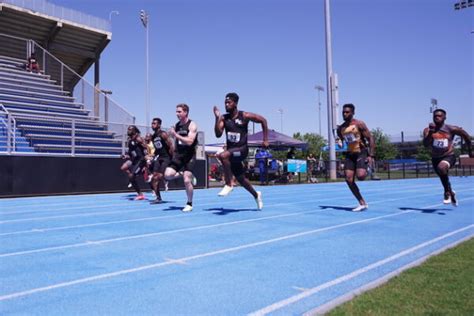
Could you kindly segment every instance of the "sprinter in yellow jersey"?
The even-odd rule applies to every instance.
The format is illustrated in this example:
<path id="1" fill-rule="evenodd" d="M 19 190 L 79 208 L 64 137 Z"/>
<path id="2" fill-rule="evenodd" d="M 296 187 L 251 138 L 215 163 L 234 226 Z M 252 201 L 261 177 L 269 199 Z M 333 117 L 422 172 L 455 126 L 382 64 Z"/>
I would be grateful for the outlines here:
<path id="1" fill-rule="evenodd" d="M 344 123 L 338 127 L 337 132 L 340 139 L 345 141 L 348 145 L 348 151 L 346 154 L 346 159 L 344 163 L 344 167 L 346 182 L 354 196 L 358 199 L 359 205 L 353 209 L 354 212 L 358 212 L 368 208 L 368 204 L 363 198 L 355 181 L 355 177 L 360 180 L 364 180 L 367 175 L 367 166 L 372 164 L 372 160 L 374 156 L 375 150 L 374 141 L 368 128 L 364 122 L 353 118 L 355 111 L 355 106 L 352 104 L 345 104 L 343 107 L 343 115 Z"/>
<path id="2" fill-rule="evenodd" d="M 470 158 L 472 157 L 471 140 L 469 134 L 459 127 L 451 125 L 445 124 L 446 116 L 446 111 L 442 109 L 436 109 L 433 114 L 433 123 L 430 123 L 428 127 L 423 130 L 423 140 L 424 146 L 431 149 L 432 161 L 433 167 L 440 179 L 444 188 L 444 196 L 443 203 L 448 204 L 452 203 L 456 207 L 458 204 L 455 194 L 456 193 L 452 190 L 448 175 L 449 168 L 454 166 L 456 160 L 454 154 L 454 148 L 453 144 L 454 136 L 457 135 L 463 138 L 467 146 Z"/>

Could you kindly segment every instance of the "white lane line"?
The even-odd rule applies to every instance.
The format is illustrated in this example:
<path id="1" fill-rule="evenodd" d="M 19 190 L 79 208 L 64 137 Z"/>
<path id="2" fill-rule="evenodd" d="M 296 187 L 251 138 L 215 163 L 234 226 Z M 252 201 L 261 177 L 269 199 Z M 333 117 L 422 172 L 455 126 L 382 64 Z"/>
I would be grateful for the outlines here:
<path id="1" fill-rule="evenodd" d="M 114 221 L 87 224 L 79 225 L 75 225 L 59 227 L 51 228 L 35 228 L 28 230 L 4 233 L 0 234 L 0 236 L 6 236 L 15 234 L 19 234 L 37 232 L 42 232 L 74 228 L 89 227 L 97 226 L 102 225 L 119 223 L 132 222 L 152 219 L 173 218 L 182 216 L 182 214 L 175 215 L 156 217 L 149 217 L 138 219 L 134 219 Z M 312 198 L 297 202 L 273 204 L 267 205 L 272 207 L 277 206 L 287 205 L 299 203 L 304 203 L 309 201 L 316 200 L 316 196 L 312 196 Z M 340 200 L 349 199 L 353 200 L 352 196 L 348 195 L 337 199 Z M 324 199 L 319 199 L 316 201 L 324 201 L 333 200 L 333 198 L 328 198 Z M 233 203 L 233 200 L 227 200 L 227 204 Z M 15 221 L 20 221 L 18 220 L 9 220 L 4 223 Z M 46 217 L 39 218 L 33 218 L 34 220 L 39 219 L 48 218 Z M 31 220 L 33 219 L 21 219 L 21 221 Z M 94 215 L 103 213 L 91 213 Z M 458 190 L 458 194 L 459 193 L 464 191 Z M 395 192 L 400 193 L 400 191 L 392 191 Z M 376 202 L 372 202 L 371 204 L 378 203 Z M 201 213 L 192 213 L 195 214 L 203 214 Z M 268 199 L 264 200 L 268 202 Z M 89 213 L 83 213 L 86 214 L 91 214 Z M 69 215 L 63 215 L 66 216 L 71 216 Z M 225 204 L 224 202 L 220 204 Z M 216 213 L 215 211 L 211 213 Z M 72 216 L 77 216 L 76 214 Z M 1 220 L 0 224 L 2 224 Z"/>
<path id="2" fill-rule="evenodd" d="M 124 194 L 124 192 L 117 192 L 115 193 L 93 193 L 85 194 L 59 195 L 39 196 L 17 197 L 2 198 L 2 200 L 9 201 L 16 201 L 18 200 L 23 201 L 23 200 L 27 201 L 32 199 L 35 200 L 33 203 L 37 203 L 38 200 L 46 199 L 63 198 L 74 199 L 83 198 L 85 199 L 90 197 L 91 196 L 103 196 L 112 195 L 110 196 Z"/>
<path id="3" fill-rule="evenodd" d="M 0 215 L 18 215 L 34 213 L 34 214 L 43 213 L 56 213 L 62 211 L 66 211 L 83 210 L 116 207 L 121 207 L 125 208 L 132 207 L 147 205 L 143 203 L 125 200 L 110 203 L 108 199 L 107 203 L 100 203 L 100 205 L 88 203 L 86 205 L 66 203 L 56 204 L 59 205 L 66 205 L 66 207 L 49 209 L 52 205 L 40 206 L 43 208 L 38 210 L 30 209 L 22 211 L 6 211 L 0 212 Z M 208 196 L 204 198 L 199 198 L 199 196 L 195 196 L 194 204 L 198 205 L 202 205 L 201 201 L 216 200 L 217 196 Z M 342 188 L 336 188 L 338 189 L 309 192 L 314 196 L 324 196 L 333 191 L 338 191 Z M 241 197 L 243 198 L 250 195 L 245 190 L 239 190 L 233 193 L 232 197 Z M 279 197 L 292 196 L 295 190 L 286 190 L 283 192 L 278 194 Z M 373 189 L 367 190 L 367 193 L 382 191 L 386 190 L 385 188 L 383 189 Z M 421 188 L 432 188 L 437 187 L 434 185 L 426 185 Z M 420 186 L 414 186 L 412 187 L 405 187 L 402 189 L 420 188 Z M 24 209 L 29 206 L 18 206 L 19 208 Z M 274 196 L 276 194 L 267 194 L 270 196 Z M 297 191 L 301 193 L 301 188 Z M 203 204 L 207 206 L 211 204 Z M 174 197 L 170 197 L 171 200 Z M 68 216 L 67 214 L 62 216 Z M 55 215 L 60 216 L 62 215 Z"/>
<path id="4" fill-rule="evenodd" d="M 119 198 L 129 194 L 133 194 L 133 192 L 119 192 L 117 193 L 108 193 L 86 194 L 71 195 L 51 196 L 43 196 L 4 198 L 0 199 L 0 206 L 10 209 L 17 208 L 24 208 L 30 206 L 36 206 L 44 202 L 49 202 L 44 200 L 49 200 L 60 199 L 61 201 L 68 200 L 76 200 L 62 203 L 51 203 L 46 206 L 55 206 L 66 205 L 68 210 L 72 203 L 76 202 L 80 203 L 89 201 L 93 197 L 112 197 L 116 196 Z M 344 182 L 338 182 L 334 183 L 306 184 L 291 185 L 286 187 L 285 191 L 292 191 L 301 190 L 302 187 L 309 190 L 317 188 L 316 192 L 319 192 L 321 188 L 325 191 L 339 190 L 340 188 L 345 186 Z M 407 182 L 410 184 L 415 181 L 422 182 L 421 186 L 429 185 L 438 186 L 437 178 L 411 178 L 409 179 L 398 179 L 384 180 L 384 187 L 388 188 L 401 186 L 400 182 Z M 366 191 L 379 186 L 378 182 L 367 181 L 361 182 L 364 187 L 363 190 Z M 196 197 L 200 198 L 202 191 L 217 191 L 222 188 L 219 187 L 200 190 L 196 190 Z M 7 205 L 7 203 L 2 203 L 2 201 L 14 201 L 20 203 L 32 200 L 30 204 L 23 204 Z M 175 190 L 167 193 L 171 195 L 178 195 L 182 194 L 183 190 Z M 265 191 L 270 192 L 278 190 L 280 187 L 265 187 Z M 205 196 L 201 198 L 214 198 L 211 196 Z M 460 185 L 465 184 L 464 180 L 458 184 Z M 84 206 L 79 207 L 84 209 Z M 432 183 L 434 181 L 436 185 Z M 260 188 L 260 186 L 255 187 Z"/>
<path id="5" fill-rule="evenodd" d="M 322 211 L 324 210 L 313 210 L 306 212 L 301 212 L 287 213 L 280 215 L 276 215 L 267 217 L 222 223 L 186 228 L 168 231 L 127 236 L 110 239 L 105 239 L 93 241 L 89 241 L 66 245 L 42 248 L 31 250 L 20 251 L 0 254 L 0 258 L 16 256 L 57 250 L 75 248 L 87 246 L 92 246 L 121 241 L 126 241 L 136 239 L 154 237 L 162 235 L 204 229 L 238 224 L 269 219 L 283 217 L 305 214 L 305 213 Z M 371 204 L 385 203 L 389 201 L 406 200 L 406 197 L 395 199 L 386 199 L 378 201 L 373 201 Z M 285 205 L 293 205 L 299 203 L 307 203 L 308 200 L 290 203 L 281 203 L 272 206 Z M 423 195 L 418 195 L 417 198 L 423 196 L 430 196 L 434 193 Z M 203 215 L 207 213 L 194 213 Z M 329 198 L 326 200 L 331 200 L 334 198 Z M 183 215 L 174 215 L 178 217 Z M 472 191 L 473 189 L 465 191 Z"/>
<path id="6" fill-rule="evenodd" d="M 69 199 L 75 200 L 78 202 L 88 201 L 92 197 L 106 198 L 109 196 L 116 196 L 133 195 L 134 191 L 123 191 L 125 192 L 110 193 L 106 193 L 67 195 L 34 196 L 28 197 L 23 197 L 1 198 L 0 201 L 11 201 L 15 202 L 15 205 L 10 205 L 16 207 L 18 202 L 33 200 L 28 204 L 22 204 L 27 205 L 35 206 L 44 199 L 58 199 L 62 200 Z M 319 187 L 331 187 L 331 188 L 346 185 L 343 181 L 330 183 L 332 182 L 313 184 L 303 183 L 296 185 L 287 185 L 288 190 L 292 190 L 296 191 L 301 190 L 301 187 L 306 187 L 310 188 Z M 400 180 L 433 180 L 431 181 L 426 181 L 426 185 L 430 185 L 434 182 L 439 185 L 437 178 L 412 178 L 408 179 L 399 179 L 383 180 L 386 187 L 395 186 L 400 186 L 397 182 Z M 202 189 L 197 189 L 196 192 L 211 191 L 215 191 L 217 192 L 222 189 L 222 185 L 218 187 L 213 187 Z M 380 182 L 367 181 L 363 181 L 364 185 L 368 187 L 374 186 L 378 187 Z M 259 188 L 264 187 L 270 190 L 272 189 L 279 190 L 277 186 L 265 186 L 255 185 L 253 186 Z M 180 194 L 184 192 L 184 188 L 183 190 L 172 190 L 167 193 L 174 194 Z M 411 181 L 406 181 L 410 183 Z"/>
<path id="7" fill-rule="evenodd" d="M 309 235 L 332 230 L 343 227 L 371 222 L 381 219 L 391 217 L 412 213 L 413 211 L 404 211 L 396 213 L 385 215 L 357 221 L 325 227 L 288 235 L 266 240 L 218 250 L 186 257 L 175 259 L 184 262 L 233 252 L 287 240 Z M 175 262 L 165 261 L 158 263 L 107 273 L 60 283 L 28 290 L 24 291 L 16 292 L 0 296 L 0 301 L 3 301 L 26 296 L 59 288 L 69 287 L 70 286 L 104 279 L 132 273 L 148 270 L 173 264 Z"/>
<path id="8" fill-rule="evenodd" d="M 116 211 L 95 212 L 87 213 L 74 214 L 64 215 L 59 215 L 39 217 L 26 218 L 9 220 L 0 221 L 0 224 L 4 224 L 20 222 L 32 221 L 36 221 L 67 218 L 83 217 L 87 217 L 105 215 L 117 214 L 136 213 L 154 211 L 150 209 L 136 209 L 140 205 L 135 205 L 134 209 L 123 211 L 124 210 Z M 106 207 L 98 206 L 94 208 L 111 208 L 108 206 Z"/>
<path id="9" fill-rule="evenodd" d="M 153 237 L 170 234 L 184 232 L 206 229 L 227 226 L 245 223 L 261 221 L 278 218 L 294 216 L 310 213 L 323 212 L 324 210 L 317 209 L 319 210 L 313 210 L 302 212 L 296 212 L 257 218 L 229 222 L 207 225 L 171 230 L 167 231 L 144 234 L 129 236 L 114 238 L 112 239 L 92 240 L 79 243 L 60 246 L 42 248 L 38 249 L 15 252 L 0 254 L 0 258 L 16 256 L 35 253 L 45 252 L 49 251 L 81 247 L 85 246 L 98 245 L 115 242 L 144 238 Z"/>
<path id="10" fill-rule="evenodd" d="M 185 265 L 189 265 L 188 264 L 185 260 L 180 259 L 164 258 L 165 261 L 173 264 Z"/>
<path id="11" fill-rule="evenodd" d="M 128 223 L 144 221 L 149 221 L 165 219 L 172 218 L 180 217 L 182 215 L 171 215 L 167 216 L 163 216 L 147 217 L 135 219 L 120 220 L 114 221 L 102 222 L 86 224 L 55 227 L 49 228 L 34 228 L 27 230 L 7 232 L 8 233 L 0 233 L 0 237 L 15 235 L 27 234 L 32 233 L 42 233 L 46 232 L 73 229 L 91 227 L 108 225 L 124 223 Z"/>
<path id="12" fill-rule="evenodd" d="M 350 292 L 326 303 L 307 312 L 303 314 L 304 316 L 315 315 L 321 315 L 326 313 L 330 310 L 343 303 L 348 301 L 361 294 L 365 292 L 381 285 L 387 282 L 392 278 L 398 275 L 404 271 L 413 267 L 415 267 L 421 264 L 431 257 L 439 254 L 464 242 L 474 237 L 471 235 L 463 238 L 447 245 L 431 253 L 420 258 L 397 269 L 373 281 Z"/>
<path id="13" fill-rule="evenodd" d="M 167 234 L 177 233 L 211 228 L 234 225 L 244 223 L 264 220 L 268 219 L 298 215 L 313 212 L 320 212 L 324 210 L 312 210 L 305 212 L 300 212 L 288 213 L 266 217 L 222 223 L 186 228 L 167 231 L 120 237 L 109 239 L 105 239 L 93 241 L 89 241 L 73 244 L 58 246 L 41 248 L 37 249 L 6 253 L 0 254 L 0 258 L 16 256 L 58 250 L 98 245 L 115 242 L 132 240 L 135 239 L 154 237 Z M 372 202 L 372 204 L 384 203 L 388 201 L 405 200 L 408 198 L 391 199 L 386 199 Z M 287 204 L 293 205 L 299 202 L 295 202 L 293 203 L 282 203 L 276 205 Z M 434 194 L 428 194 L 424 195 L 418 195 L 417 198 L 423 196 L 430 196 Z M 197 213 L 201 215 L 206 213 Z M 469 192 L 473 190 L 465 190 Z M 468 198 L 463 200 L 470 200 Z M 305 204 L 308 201 L 304 201 Z"/>
<path id="14" fill-rule="evenodd" d="M 121 202 L 117 202 L 105 204 L 102 202 L 110 202 L 110 198 L 104 201 L 96 201 L 102 204 L 98 206 L 96 202 L 92 203 L 90 201 L 77 201 L 78 203 L 73 204 L 70 202 L 41 205 L 42 209 L 37 210 L 15 211 L 6 211 L 0 212 L 1 215 L 18 214 L 45 212 L 55 212 L 65 210 L 84 209 L 102 207 L 100 208 L 115 206 L 129 206 L 131 201 L 122 199 Z M 313 194 L 319 194 L 324 195 L 332 192 L 339 191 L 346 186 L 341 182 L 338 187 L 329 189 L 326 188 L 322 190 L 310 190 L 314 188 L 304 188 Z M 383 191 L 393 188 L 401 188 L 400 184 L 386 185 L 382 189 L 378 187 L 372 188 L 363 188 L 364 193 L 367 193 Z M 285 188 L 284 192 L 279 195 L 293 195 L 295 191 L 302 192 L 301 185 L 295 185 L 290 188 Z M 208 195 L 204 196 L 197 194 L 195 196 L 195 202 L 213 200 L 218 196 L 215 195 Z M 404 186 L 403 189 L 408 189 L 412 188 L 416 189 L 429 187 L 434 188 L 439 187 L 439 184 L 425 184 L 427 185 L 408 186 Z M 38 206 L 38 203 L 30 205 L 22 205 L 4 206 L 9 210 L 17 208 L 23 209 L 32 206 Z M 238 190 L 232 194 L 232 196 L 243 197 L 249 194 L 244 190 Z M 43 208 L 45 207 L 52 207 L 61 206 L 63 205 L 67 207 L 62 208 L 58 208 L 51 210 Z M 179 199 L 182 197 L 177 195 L 177 194 L 173 192 L 171 198 Z M 271 194 L 273 190 L 266 190 Z M 123 197 L 123 193 L 120 197 L 119 198 Z"/>
<path id="15" fill-rule="evenodd" d="M 300 292 L 304 292 L 309 290 L 308 288 L 304 288 L 295 286 L 292 286 L 292 288 Z"/>
<path id="16" fill-rule="evenodd" d="M 182 215 L 184 214 L 166 216 L 150 217 L 135 219 L 124 220 L 104 222 L 95 223 L 79 225 L 64 226 L 60 227 L 46 228 L 35 228 L 27 230 L 10 232 L 4 233 L 0 233 L 0 237 L 22 234 L 38 233 L 42 233 L 46 232 L 80 228 L 99 226 L 113 224 L 144 221 L 149 221 L 166 219 L 179 217 L 184 216 L 191 216 L 204 215 L 208 213 L 191 213 L 193 214 Z M 286 205 L 294 205 L 300 203 L 305 203 L 316 199 L 308 199 L 301 201 L 288 203 L 284 203 L 270 204 L 266 207 L 276 207 Z M 376 201 L 371 201 L 370 205 L 400 200 L 407 200 L 410 198 L 404 197 L 400 198 L 392 199 L 387 199 Z M 422 195 L 420 194 L 412 198 L 417 198 L 425 196 L 430 196 L 434 195 L 434 193 Z M 346 196 L 337 199 L 340 201 L 347 199 L 353 199 L 352 196 Z M 317 199 L 317 202 L 332 200 L 335 199 L 331 197 L 326 199 Z M 474 191 L 474 188 L 469 190 L 458 190 L 458 193 L 469 191 Z M 211 212 L 212 214 L 219 213 L 219 211 Z M 345 205 L 344 207 L 349 207 L 352 205 Z"/>
<path id="17" fill-rule="evenodd" d="M 249 314 L 252 316 L 257 316 L 266 315 L 277 310 L 292 304 L 317 293 L 323 290 L 354 278 L 364 273 L 374 269 L 404 256 L 412 253 L 422 248 L 444 239 L 465 231 L 474 228 L 474 224 L 472 224 L 443 235 L 400 252 L 396 254 L 359 269 L 345 275 L 322 284 L 309 290 L 272 304 Z M 437 206 L 441 204 L 437 204 L 429 207 Z"/>
<path id="18" fill-rule="evenodd" d="M 19 215 L 32 213 L 36 214 L 49 212 L 54 213 L 62 211 L 69 211 L 80 210 L 95 209 L 117 207 L 129 207 L 136 206 L 140 204 L 145 206 L 146 199 L 144 202 L 142 201 L 139 202 L 131 200 L 113 200 L 113 203 L 105 203 L 98 201 L 93 202 L 95 203 L 89 203 L 84 205 L 76 204 L 69 204 L 65 203 L 66 207 L 62 208 L 57 208 L 53 205 L 42 205 L 40 209 L 28 209 L 30 206 L 19 206 L 19 208 L 28 210 L 23 211 L 9 211 L 1 212 L 0 215 Z M 108 201 L 103 202 L 110 202 L 110 200 L 106 200 Z"/>
<path id="19" fill-rule="evenodd" d="M 74 214 L 60 215 L 26 218 L 6 220 L 0 221 L 0 225 L 11 223 L 33 221 L 38 221 L 54 219 L 72 218 L 79 217 L 91 217 L 103 215 L 120 214 L 132 213 L 147 212 L 162 209 L 151 208 L 148 204 L 136 203 L 133 209 L 127 210 L 96 212 Z M 218 206 L 231 204 L 235 204 L 235 200 L 231 199 L 225 200 L 220 200 L 218 204 L 217 202 L 200 204 L 199 207 L 208 206 L 218 205 Z M 264 196 L 264 201 L 273 200 L 288 200 L 288 198 L 281 194 L 277 196 L 270 195 L 269 197 Z M 393 191 L 395 190 L 390 191 L 390 194 L 395 193 L 412 192 L 412 190 L 407 190 L 407 188 L 401 188 L 401 190 Z M 305 199 L 305 201 L 312 200 L 320 201 L 320 199 L 316 196 L 312 195 L 311 199 Z M 100 206 L 96 206 L 95 208 L 107 208 L 110 206 L 104 205 Z M 458 188 L 457 192 L 471 191 L 469 190 L 459 190 Z M 351 194 L 343 197 L 345 198 L 348 197 L 352 197 Z M 370 196 L 370 194 L 365 194 L 366 198 Z M 425 190 L 417 190 L 417 192 L 421 192 Z M 294 203 L 300 203 L 303 201 L 293 202 Z M 385 191 L 385 189 L 381 189 L 378 191 Z M 326 192 L 323 196 L 327 196 Z M 125 207 L 129 207 L 132 205 L 128 205 Z M 426 190 L 430 190 L 427 187 Z M 337 199 L 340 199 L 339 195 Z M 410 197 L 406 197 L 407 200 Z M 197 205 L 196 203 L 193 204 Z"/>
<path id="20" fill-rule="evenodd" d="M 110 198 L 97 201 L 95 200 L 91 203 L 89 199 L 83 199 L 75 201 L 52 203 L 45 205 L 40 205 L 37 203 L 16 205 L 6 206 L 8 205 L 3 206 L 9 210 L 18 208 L 23 209 L 29 207 L 39 207 L 43 208 L 46 206 L 48 207 L 65 206 L 64 208 L 59 208 L 52 210 L 45 210 L 43 209 L 31 211 L 32 210 L 24 211 L 6 211 L 0 212 L 1 215 L 14 214 L 21 214 L 33 212 L 44 212 L 51 211 L 70 210 L 73 206 L 73 209 L 81 209 L 91 207 L 96 207 L 93 204 L 101 203 L 103 207 L 123 205 L 131 201 L 127 199 L 123 199 L 126 195 L 135 196 L 133 192 L 123 193 L 117 198 L 122 198 L 121 202 L 108 204 L 104 204 L 103 202 L 110 202 Z M 217 198 L 217 187 L 216 190 L 216 194 L 210 195 L 209 194 L 203 195 L 199 191 L 195 192 L 194 201 L 196 202 L 209 200 L 213 200 Z M 242 197 L 249 196 L 249 193 L 240 189 L 233 192 L 232 196 Z M 182 195 L 177 191 L 172 191 L 174 192 L 165 193 L 167 197 L 182 199 Z M 301 186 L 293 186 L 284 192 L 289 195 L 294 191 L 301 191 Z M 337 191 L 337 189 L 327 189 L 323 191 Z M 55 196 L 59 199 L 63 198 L 63 196 Z M 315 194 L 321 193 L 318 190 Z M 0 200 L 0 205 L 2 204 L 2 200 Z"/>

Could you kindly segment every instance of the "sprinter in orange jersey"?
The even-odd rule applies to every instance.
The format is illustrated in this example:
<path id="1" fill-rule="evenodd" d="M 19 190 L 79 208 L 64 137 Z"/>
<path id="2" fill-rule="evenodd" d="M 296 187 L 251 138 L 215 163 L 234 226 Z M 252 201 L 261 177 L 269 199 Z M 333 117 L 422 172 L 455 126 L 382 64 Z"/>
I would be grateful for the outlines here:
<path id="1" fill-rule="evenodd" d="M 354 119 L 355 107 L 353 104 L 345 104 L 343 107 L 343 115 L 344 123 L 338 127 L 337 132 L 338 136 L 348 144 L 348 150 L 344 164 L 344 169 L 346 181 L 351 191 L 360 204 L 351 211 L 358 212 L 368 208 L 368 204 L 363 198 L 355 181 L 355 176 L 359 180 L 364 180 L 367 175 L 367 169 L 368 165 L 372 165 L 372 161 L 375 153 L 374 149 L 375 149 L 374 141 L 368 128 L 364 122 L 360 120 Z"/>

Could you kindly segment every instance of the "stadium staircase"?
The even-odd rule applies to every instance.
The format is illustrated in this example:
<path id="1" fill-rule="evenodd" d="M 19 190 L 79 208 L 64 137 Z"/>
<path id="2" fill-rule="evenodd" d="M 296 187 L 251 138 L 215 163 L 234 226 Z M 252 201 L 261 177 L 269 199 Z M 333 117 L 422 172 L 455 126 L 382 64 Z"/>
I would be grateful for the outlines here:
<path id="1" fill-rule="evenodd" d="M 14 126 L 13 131 L 15 142 L 16 151 L 21 152 L 66 153 L 100 155 L 119 155 L 122 151 L 122 139 L 115 139 L 115 134 L 109 131 L 106 124 L 99 122 L 99 117 L 94 117 L 84 105 L 78 102 L 54 80 L 49 75 L 41 73 L 31 73 L 25 69 L 26 60 L 17 59 L 0 55 L 0 151 L 5 151 L 8 139 L 8 114 L 14 119 Z"/>

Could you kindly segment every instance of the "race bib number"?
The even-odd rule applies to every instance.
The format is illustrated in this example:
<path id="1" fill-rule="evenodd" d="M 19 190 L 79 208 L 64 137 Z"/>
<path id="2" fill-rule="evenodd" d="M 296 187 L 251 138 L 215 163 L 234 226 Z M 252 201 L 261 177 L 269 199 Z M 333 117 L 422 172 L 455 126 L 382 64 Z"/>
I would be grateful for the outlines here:
<path id="1" fill-rule="evenodd" d="M 433 142 L 433 147 L 437 148 L 442 149 L 448 148 L 449 143 L 448 140 L 449 139 L 434 139 Z"/>
<path id="2" fill-rule="evenodd" d="M 357 141 L 356 137 L 353 133 L 349 133 L 349 134 L 344 135 L 344 140 L 348 143 L 353 143 Z"/>
<path id="3" fill-rule="evenodd" d="M 238 143 L 240 140 L 240 133 L 230 132 L 228 132 L 227 135 L 227 139 L 229 142 Z"/>
<path id="4" fill-rule="evenodd" d="M 156 149 L 160 149 L 162 148 L 162 144 L 160 140 L 158 140 L 154 142 L 154 145 Z"/>

